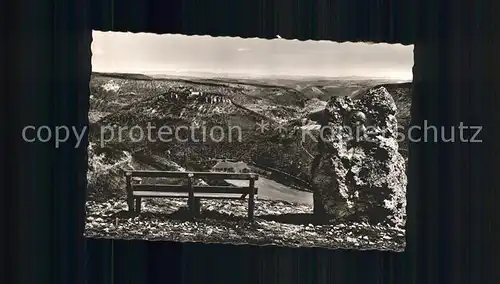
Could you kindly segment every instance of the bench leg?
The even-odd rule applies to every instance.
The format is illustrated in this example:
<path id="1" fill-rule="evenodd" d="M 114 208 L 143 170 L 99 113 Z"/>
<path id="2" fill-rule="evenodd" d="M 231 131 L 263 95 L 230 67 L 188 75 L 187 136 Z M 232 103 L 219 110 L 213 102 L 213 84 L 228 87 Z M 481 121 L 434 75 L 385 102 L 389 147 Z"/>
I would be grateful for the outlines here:
<path id="1" fill-rule="evenodd" d="M 201 213 L 201 202 L 200 198 L 195 198 L 194 201 L 194 211 L 193 211 L 195 216 L 199 216 Z"/>
<path id="2" fill-rule="evenodd" d="M 255 180 L 253 177 L 249 182 L 249 188 L 250 188 L 248 204 L 248 218 L 250 222 L 253 222 L 254 216 L 254 209 L 255 203 L 254 205 L 255 191 Z"/>
<path id="3" fill-rule="evenodd" d="M 135 211 L 134 204 L 134 197 L 130 195 L 126 197 L 128 198 L 127 199 L 128 211 L 131 212 L 131 213 Z"/>
<path id="4" fill-rule="evenodd" d="M 126 183 L 127 199 L 128 209 L 130 213 L 134 212 L 134 203 L 133 188 L 131 182 L 131 174 L 129 171 L 126 175 Z"/>
<path id="5" fill-rule="evenodd" d="M 135 211 L 136 213 L 140 213 L 141 211 L 141 197 L 136 197 L 135 200 Z"/>
<path id="6" fill-rule="evenodd" d="M 201 211 L 201 203 L 200 198 L 193 197 L 193 198 L 188 200 L 188 204 L 190 213 L 191 213 L 192 217 L 196 217 L 200 215 Z"/>
<path id="7" fill-rule="evenodd" d="M 128 211 L 132 213 L 133 212 L 135 211 L 134 206 L 134 199 L 132 198 L 133 199 L 128 199 L 127 201 L 128 207 Z"/>

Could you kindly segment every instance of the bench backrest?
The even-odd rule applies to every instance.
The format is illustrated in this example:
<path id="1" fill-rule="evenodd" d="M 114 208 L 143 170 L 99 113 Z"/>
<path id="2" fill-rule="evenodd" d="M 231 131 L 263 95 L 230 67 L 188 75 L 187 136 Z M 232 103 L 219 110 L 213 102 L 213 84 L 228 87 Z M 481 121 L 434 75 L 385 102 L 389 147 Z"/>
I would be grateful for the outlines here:
<path id="1" fill-rule="evenodd" d="M 194 193 L 216 193 L 239 194 L 249 194 L 253 195 L 258 193 L 258 189 L 255 187 L 255 183 L 258 179 L 258 175 L 254 173 L 234 173 L 212 172 L 189 172 L 167 171 L 126 171 L 127 187 L 127 191 L 147 191 L 181 193 L 181 192 Z M 188 181 L 187 185 L 174 185 L 152 184 L 132 184 L 132 177 L 166 178 L 175 178 L 179 179 L 184 178 Z M 194 179 L 213 180 L 249 180 L 249 186 L 245 187 L 231 186 L 220 186 L 198 185 L 194 185 Z"/>

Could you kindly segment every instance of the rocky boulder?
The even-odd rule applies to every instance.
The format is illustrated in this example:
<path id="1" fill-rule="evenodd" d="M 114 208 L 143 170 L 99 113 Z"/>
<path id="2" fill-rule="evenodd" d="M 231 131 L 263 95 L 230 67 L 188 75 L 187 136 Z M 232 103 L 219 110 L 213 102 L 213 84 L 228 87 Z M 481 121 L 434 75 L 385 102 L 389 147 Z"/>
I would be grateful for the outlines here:
<path id="1" fill-rule="evenodd" d="M 397 133 L 396 106 L 392 97 L 383 86 L 369 91 L 367 95 L 358 100 L 354 100 L 348 97 L 334 97 L 328 103 L 324 111 L 318 142 L 319 153 L 314 160 L 311 173 L 314 190 L 314 212 L 318 219 L 333 220 L 353 220 L 374 223 L 386 222 L 395 226 L 404 226 L 406 215 L 406 193 L 407 179 L 404 159 L 398 151 Z"/>

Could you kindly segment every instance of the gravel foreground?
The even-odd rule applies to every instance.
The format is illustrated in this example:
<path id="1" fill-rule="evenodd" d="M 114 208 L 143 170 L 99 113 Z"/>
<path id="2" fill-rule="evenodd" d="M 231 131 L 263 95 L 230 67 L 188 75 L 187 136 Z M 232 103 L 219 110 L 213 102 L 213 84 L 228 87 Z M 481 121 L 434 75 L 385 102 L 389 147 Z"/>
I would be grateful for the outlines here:
<path id="1" fill-rule="evenodd" d="M 333 249 L 343 249 L 403 251 L 405 246 L 405 230 L 381 225 L 370 225 L 366 223 L 343 223 L 319 225 L 312 225 L 312 207 L 308 205 L 293 204 L 288 202 L 265 200 L 255 200 L 255 220 L 252 224 L 246 219 L 247 209 L 247 201 L 241 200 L 202 200 L 202 215 L 194 220 L 189 220 L 186 205 L 186 199 L 159 199 L 143 200 L 140 215 L 128 213 L 125 200 L 112 199 L 105 202 L 87 201 L 86 206 L 86 219 L 85 236 L 91 238 L 160 240 L 186 242 L 240 244 L 261 245 L 272 245 L 292 247 L 319 247 Z"/>

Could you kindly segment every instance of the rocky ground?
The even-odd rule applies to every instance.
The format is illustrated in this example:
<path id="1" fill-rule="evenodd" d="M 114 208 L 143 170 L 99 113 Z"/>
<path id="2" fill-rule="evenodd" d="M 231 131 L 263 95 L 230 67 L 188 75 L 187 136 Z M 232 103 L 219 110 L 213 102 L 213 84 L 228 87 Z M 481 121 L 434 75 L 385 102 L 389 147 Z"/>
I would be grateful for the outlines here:
<path id="1" fill-rule="evenodd" d="M 185 206 L 187 201 L 180 199 L 145 200 L 142 205 L 142 213 L 138 215 L 128 213 L 126 202 L 117 198 L 104 202 L 87 201 L 86 214 L 87 218 L 85 236 L 93 238 L 140 239 L 191 242 L 289 246 L 294 247 L 321 247 L 333 249 L 351 249 L 403 251 L 405 246 L 404 230 L 381 225 L 374 226 L 366 223 L 343 223 L 319 225 L 312 225 L 312 208 L 307 205 L 300 205 L 280 201 L 256 200 L 255 213 L 256 217 L 253 224 L 246 220 L 247 206 L 247 201 L 213 200 L 202 200 L 203 207 L 201 216 L 194 220 L 189 220 Z"/>

